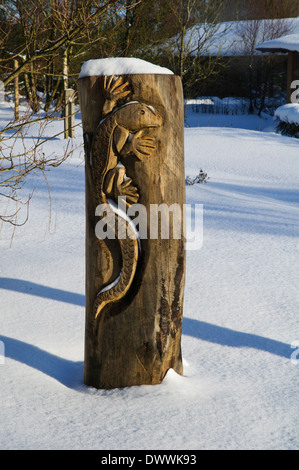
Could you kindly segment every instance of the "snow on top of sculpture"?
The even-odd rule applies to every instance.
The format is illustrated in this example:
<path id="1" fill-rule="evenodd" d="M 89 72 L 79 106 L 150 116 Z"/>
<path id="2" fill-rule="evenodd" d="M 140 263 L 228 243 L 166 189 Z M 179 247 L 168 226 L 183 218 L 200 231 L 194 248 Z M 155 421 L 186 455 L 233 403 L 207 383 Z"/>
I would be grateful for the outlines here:
<path id="1" fill-rule="evenodd" d="M 104 76 L 115 75 L 138 74 L 173 74 L 173 72 L 168 69 L 137 58 L 124 58 L 110 58 L 91 60 L 86 61 L 82 66 L 79 76 L 79 79 L 84 77 L 101 75 Z"/>

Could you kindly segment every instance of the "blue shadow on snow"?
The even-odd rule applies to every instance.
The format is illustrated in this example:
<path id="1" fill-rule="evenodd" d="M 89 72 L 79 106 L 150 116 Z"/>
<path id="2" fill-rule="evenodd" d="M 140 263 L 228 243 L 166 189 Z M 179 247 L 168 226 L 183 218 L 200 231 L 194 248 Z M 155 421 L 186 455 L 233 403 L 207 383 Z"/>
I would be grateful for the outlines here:
<path id="1" fill-rule="evenodd" d="M 61 358 L 53 354 L 25 342 L 12 338 L 6 336 L 0 335 L 0 339 L 3 343 L 5 348 L 5 358 L 10 358 L 19 362 L 27 365 L 55 379 L 65 386 L 74 389 L 80 387 L 83 383 L 83 361 L 76 362 Z"/>
<path id="2" fill-rule="evenodd" d="M 5 347 L 5 356 L 34 368 L 55 379 L 67 387 L 75 389 L 83 385 L 83 362 L 76 362 L 61 358 L 55 355 L 23 341 L 0 335 L 0 341 L 2 341 Z M 225 346 L 234 347 L 247 347 L 263 351 L 289 359 L 291 354 L 290 347 L 291 345 L 257 335 L 249 333 L 240 332 L 201 321 L 184 317 L 183 322 L 183 334 L 194 337 L 201 340 Z M 21 280 L 5 278 L 0 278 L 0 288 L 51 299 L 58 301 L 70 303 L 81 306 L 85 306 L 85 297 L 82 295 Z"/>
<path id="3" fill-rule="evenodd" d="M 243 347 L 252 348 L 290 359 L 291 354 L 290 345 L 282 342 L 250 333 L 246 333 L 233 330 L 190 318 L 183 318 L 183 327 L 182 331 L 184 335 L 192 336 L 198 339 L 225 346 L 234 347 Z"/>
<path id="4" fill-rule="evenodd" d="M 0 289 L 3 289 L 21 293 L 54 300 L 84 307 L 85 305 L 85 296 L 83 295 L 71 292 L 56 288 L 49 287 L 28 281 L 18 279 L 6 278 L 1 277 L 0 280 Z"/>

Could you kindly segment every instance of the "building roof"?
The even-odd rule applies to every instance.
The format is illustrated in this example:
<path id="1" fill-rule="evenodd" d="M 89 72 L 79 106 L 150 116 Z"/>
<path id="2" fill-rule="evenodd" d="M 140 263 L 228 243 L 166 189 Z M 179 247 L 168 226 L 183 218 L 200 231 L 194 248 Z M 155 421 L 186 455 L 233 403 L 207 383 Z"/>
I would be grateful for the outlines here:
<path id="1" fill-rule="evenodd" d="M 295 51 L 299 52 L 299 34 L 290 34 L 275 39 L 264 42 L 258 45 L 255 49 L 262 52 L 273 52 L 286 53 L 291 51 Z"/>
<path id="2" fill-rule="evenodd" d="M 276 52 L 281 52 L 285 53 L 289 51 L 299 50 L 299 17 L 293 18 L 272 19 L 237 21 L 225 22 L 212 24 L 200 23 L 188 29 L 184 38 L 186 51 L 195 57 L 200 49 L 200 56 L 247 56 L 251 54 L 251 48 L 253 43 L 258 44 L 255 48 L 257 53 L 266 52 L 273 52 L 273 48 L 277 47 Z M 163 47 L 167 47 L 175 53 L 179 52 L 181 45 L 181 36 L 177 35 L 167 41 Z M 288 36 L 279 37 L 279 41 L 285 38 L 285 43 L 275 43 L 276 39 L 265 42 L 261 42 L 271 34 L 279 34 L 278 30 L 288 32 Z"/>
<path id="3" fill-rule="evenodd" d="M 276 31 L 283 29 L 287 30 L 289 36 L 283 36 L 286 38 L 290 37 L 291 39 L 281 47 L 279 52 L 286 52 L 299 49 L 299 17 L 295 18 L 271 19 L 224 22 L 217 24 L 198 24 L 188 29 L 186 33 L 185 40 L 186 50 L 191 51 L 191 55 L 196 55 L 199 43 L 201 45 L 200 54 L 214 56 L 220 55 L 225 56 L 243 56 L 250 55 L 252 41 L 256 41 L 257 46 L 255 48 L 257 52 L 268 52 L 273 50 L 261 49 L 258 48 L 273 41 L 262 42 L 266 34 L 269 38 L 269 32 L 273 34 Z M 169 40 L 167 45 L 172 47 L 176 52 L 180 46 L 181 36 L 176 36 Z M 291 49 L 286 49 L 286 47 L 294 47 Z"/>

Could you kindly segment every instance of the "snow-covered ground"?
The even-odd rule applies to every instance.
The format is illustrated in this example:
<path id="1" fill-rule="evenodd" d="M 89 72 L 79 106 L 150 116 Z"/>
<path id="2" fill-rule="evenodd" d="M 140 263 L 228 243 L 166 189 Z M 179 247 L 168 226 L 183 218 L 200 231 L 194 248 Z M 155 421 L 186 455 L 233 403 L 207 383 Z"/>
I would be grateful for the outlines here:
<path id="1" fill-rule="evenodd" d="M 161 385 L 135 387 L 110 391 L 96 390 L 83 385 L 85 252 L 84 172 L 81 128 L 77 128 L 73 156 L 61 166 L 46 173 L 52 196 L 42 175 L 28 182 L 28 189 L 36 185 L 28 223 L 16 230 L 11 246 L 12 227 L 5 225 L 1 232 L 0 316 L 1 320 L 0 347 L 0 449 L 139 449 L 153 450 L 204 449 L 299 449 L 298 413 L 299 331 L 298 319 L 299 147 L 297 139 L 281 136 L 271 131 L 272 122 L 251 116 L 215 116 L 207 123 L 208 115 L 188 115 L 189 127 L 185 129 L 186 175 L 196 176 L 201 168 L 208 174 L 209 182 L 186 187 L 187 201 L 204 205 L 204 237 L 202 250 L 187 252 L 187 265 L 182 345 L 184 361 L 184 378 L 170 371 Z M 61 152 L 67 143 L 61 137 L 45 145 L 45 152 Z M 46 129 L 49 134 L 63 128 L 61 121 Z M 0 120 L 7 117 L 7 110 L 0 110 Z"/>

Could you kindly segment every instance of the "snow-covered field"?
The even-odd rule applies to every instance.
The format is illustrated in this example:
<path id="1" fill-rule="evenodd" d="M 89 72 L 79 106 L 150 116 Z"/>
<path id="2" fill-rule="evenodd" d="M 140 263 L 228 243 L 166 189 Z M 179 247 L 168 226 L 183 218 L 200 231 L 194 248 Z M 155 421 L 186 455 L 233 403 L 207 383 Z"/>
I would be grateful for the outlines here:
<path id="1" fill-rule="evenodd" d="M 188 116 L 189 127 L 185 129 L 186 175 L 196 176 L 201 168 L 208 174 L 209 182 L 186 187 L 187 201 L 204 205 L 204 237 L 202 250 L 187 252 L 187 265 L 182 346 L 184 361 L 184 378 L 170 371 L 161 385 L 135 387 L 110 391 L 96 390 L 83 385 L 85 252 L 84 172 L 81 128 L 77 128 L 73 156 L 61 166 L 47 173 L 51 194 L 42 175 L 28 182 L 28 189 L 36 185 L 28 223 L 16 230 L 11 246 L 12 227 L 2 226 L 1 240 L 0 316 L 1 320 L 0 347 L 0 449 L 143 449 L 147 450 L 210 449 L 299 449 L 298 408 L 299 336 L 298 314 L 299 144 L 297 139 L 280 136 L 271 131 L 271 122 L 250 116 L 214 116 L 215 121 L 203 121 L 208 118 L 195 113 Z M 61 152 L 67 143 L 61 137 L 45 144 L 44 152 Z M 62 128 L 62 122 L 47 127 L 49 135 Z M 0 110 L 0 119 L 7 119 L 7 108 Z"/>

